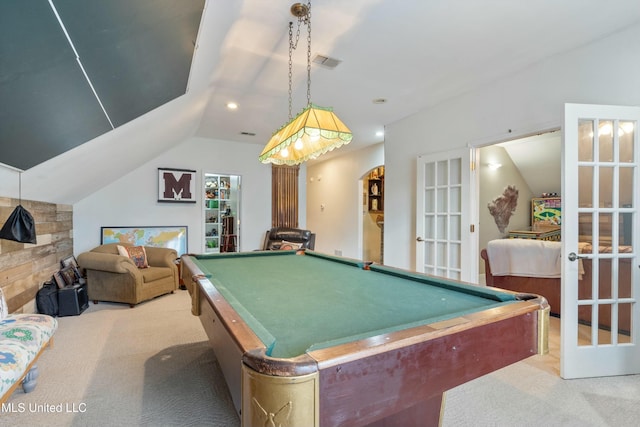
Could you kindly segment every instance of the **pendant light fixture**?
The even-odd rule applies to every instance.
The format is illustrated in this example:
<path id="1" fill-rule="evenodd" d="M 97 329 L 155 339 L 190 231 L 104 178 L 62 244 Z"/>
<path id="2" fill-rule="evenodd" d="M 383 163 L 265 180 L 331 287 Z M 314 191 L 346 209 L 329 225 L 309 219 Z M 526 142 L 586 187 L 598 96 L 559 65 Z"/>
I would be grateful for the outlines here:
<path id="1" fill-rule="evenodd" d="M 350 142 L 352 138 L 352 134 L 348 127 L 334 114 L 332 107 L 321 107 L 311 103 L 311 1 L 306 4 L 296 3 L 291 6 L 291 13 L 298 18 L 296 38 L 293 37 L 293 22 L 289 22 L 289 122 L 275 132 L 259 156 L 259 160 L 263 163 L 271 163 L 281 165 L 296 165 L 308 160 L 314 159 L 323 154 Z M 292 117 L 292 53 L 298 45 L 301 24 L 306 24 L 308 29 L 307 44 L 307 105 L 296 117 Z"/>

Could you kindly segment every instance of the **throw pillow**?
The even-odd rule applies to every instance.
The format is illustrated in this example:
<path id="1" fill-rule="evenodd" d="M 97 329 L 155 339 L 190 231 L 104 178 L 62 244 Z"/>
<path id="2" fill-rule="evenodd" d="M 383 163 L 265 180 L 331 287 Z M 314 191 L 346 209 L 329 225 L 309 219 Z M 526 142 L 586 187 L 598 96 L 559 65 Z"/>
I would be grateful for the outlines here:
<path id="1" fill-rule="evenodd" d="M 4 295 L 2 290 L 0 287 L 0 320 L 1 320 L 5 319 L 8 315 L 9 314 L 8 309 Z"/>
<path id="2" fill-rule="evenodd" d="M 127 247 L 119 245 L 117 247 L 120 255 L 125 256 L 131 259 L 138 268 L 147 268 L 149 267 L 147 259 L 146 252 L 143 246 L 133 246 Z"/>
<path id="3" fill-rule="evenodd" d="M 280 245 L 280 250 L 296 250 L 301 248 L 303 244 L 299 243 L 295 243 L 286 241 L 283 240 Z"/>

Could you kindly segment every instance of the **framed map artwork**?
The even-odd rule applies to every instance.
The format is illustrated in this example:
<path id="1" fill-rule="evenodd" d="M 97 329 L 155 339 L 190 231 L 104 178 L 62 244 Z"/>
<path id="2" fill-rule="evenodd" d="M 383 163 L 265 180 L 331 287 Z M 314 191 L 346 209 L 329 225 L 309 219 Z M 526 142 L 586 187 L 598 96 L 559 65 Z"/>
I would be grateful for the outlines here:
<path id="1" fill-rule="evenodd" d="M 165 247 L 175 249 L 179 256 L 187 253 L 188 243 L 187 236 L 188 226 L 140 226 L 138 227 L 101 227 L 101 244 L 116 243 L 128 243 L 137 246 L 146 246 Z"/>

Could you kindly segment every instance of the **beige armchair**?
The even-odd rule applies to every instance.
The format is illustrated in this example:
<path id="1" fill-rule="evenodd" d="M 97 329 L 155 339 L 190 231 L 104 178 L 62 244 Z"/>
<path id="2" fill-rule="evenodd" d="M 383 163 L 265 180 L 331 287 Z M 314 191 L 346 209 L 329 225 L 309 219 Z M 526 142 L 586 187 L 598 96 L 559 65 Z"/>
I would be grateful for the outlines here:
<path id="1" fill-rule="evenodd" d="M 177 252 L 173 249 L 145 246 L 149 268 L 138 268 L 131 259 L 118 253 L 117 244 L 113 243 L 99 246 L 78 256 L 78 263 L 81 268 L 86 270 L 88 298 L 94 302 L 105 301 L 127 303 L 132 307 L 139 303 L 167 293 L 173 293 L 178 286 L 178 270 L 175 262 L 177 258 Z M 124 246 L 133 246 L 128 244 L 120 244 Z"/>

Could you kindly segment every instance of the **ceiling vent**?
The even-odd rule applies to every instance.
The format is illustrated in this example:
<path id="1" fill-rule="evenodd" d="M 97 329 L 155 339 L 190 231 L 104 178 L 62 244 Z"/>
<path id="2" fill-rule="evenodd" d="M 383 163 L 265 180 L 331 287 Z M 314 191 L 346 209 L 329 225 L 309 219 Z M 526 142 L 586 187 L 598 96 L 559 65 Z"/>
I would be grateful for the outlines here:
<path id="1" fill-rule="evenodd" d="M 312 62 L 314 63 L 322 66 L 329 69 L 333 69 L 337 67 L 342 61 L 337 59 L 328 57 L 323 55 L 318 54 L 313 58 Z"/>

